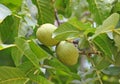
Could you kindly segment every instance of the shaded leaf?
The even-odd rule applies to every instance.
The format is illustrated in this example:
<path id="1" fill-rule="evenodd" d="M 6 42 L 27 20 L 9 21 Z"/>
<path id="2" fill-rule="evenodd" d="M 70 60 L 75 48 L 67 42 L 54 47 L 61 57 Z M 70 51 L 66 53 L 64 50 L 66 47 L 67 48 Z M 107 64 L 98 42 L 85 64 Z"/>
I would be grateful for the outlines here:
<path id="1" fill-rule="evenodd" d="M 89 43 L 87 39 L 88 38 L 83 37 L 85 38 L 80 38 L 78 45 L 79 49 L 85 49 L 89 48 Z"/>
<path id="2" fill-rule="evenodd" d="M 112 12 L 115 12 L 120 13 L 120 2 L 119 2 L 117 3 L 116 3 L 112 9 Z"/>
<path id="3" fill-rule="evenodd" d="M 40 47 L 48 53 L 53 56 L 54 53 L 53 52 L 51 48 L 46 46 L 42 44 L 40 44 L 38 43 Z"/>
<path id="4" fill-rule="evenodd" d="M 116 52 L 115 60 L 114 65 L 119 66 L 120 66 L 120 52 Z"/>
<path id="5" fill-rule="evenodd" d="M 66 5 L 65 12 L 64 16 L 68 18 L 72 15 L 72 5 L 70 1 L 71 0 L 66 0 Z M 64 1 L 65 0 L 63 0 L 63 1 Z M 68 2 L 67 3 L 67 1 L 68 1 Z"/>
<path id="6" fill-rule="evenodd" d="M 38 25 L 39 23 L 40 25 L 46 23 L 52 23 L 53 24 L 55 19 L 54 15 L 54 11 L 53 6 L 51 0 L 32 0 L 35 5 L 37 6 L 38 10 L 38 19 L 37 17 L 38 21 Z"/>
<path id="7" fill-rule="evenodd" d="M 114 31 L 113 29 L 113 38 L 115 43 L 115 47 L 116 46 L 118 51 L 116 51 L 115 61 L 115 65 L 120 66 L 120 51 L 119 53 L 120 49 L 120 30 L 119 29 L 115 29 Z"/>
<path id="8" fill-rule="evenodd" d="M 103 20 L 107 18 L 105 17 L 108 17 L 111 11 L 112 7 L 113 6 L 109 4 L 112 4 L 110 3 L 105 0 L 106 1 L 102 0 L 104 1 L 98 0 L 87 0 L 87 1 L 89 5 L 89 9 L 91 12 L 96 23 L 100 25 L 101 23 L 102 25 Z"/>
<path id="9" fill-rule="evenodd" d="M 99 55 L 96 55 L 91 58 L 94 64 L 96 69 L 98 70 L 102 70 L 108 67 L 109 67 L 110 63 L 111 64 L 107 58 L 107 57 Z"/>
<path id="10" fill-rule="evenodd" d="M 118 67 L 112 66 L 114 67 L 109 67 L 105 69 L 102 71 L 104 74 L 111 75 L 119 75 L 120 73 L 120 67 Z"/>
<path id="11" fill-rule="evenodd" d="M 115 42 L 115 46 L 117 46 L 120 51 L 120 30 L 113 30 L 113 34 L 114 38 L 113 38 Z"/>
<path id="12" fill-rule="evenodd" d="M 111 64 L 107 59 L 103 58 L 96 66 L 97 69 L 99 70 L 103 69 L 107 67 Z"/>
<path id="13" fill-rule="evenodd" d="M 13 43 L 15 39 L 14 38 L 18 36 L 18 31 L 20 19 L 14 16 L 9 16 L 6 18 L 5 19 L 0 25 L 0 38 L 2 41 L 2 43 L 7 44 Z"/>
<path id="14" fill-rule="evenodd" d="M 109 57 L 107 58 L 110 59 L 112 62 L 114 59 L 114 55 L 116 50 L 116 46 L 115 48 L 113 41 L 109 39 L 107 35 L 103 33 L 104 34 L 101 34 L 96 37 L 92 40 L 93 42 L 101 52 L 103 52 L 105 56 Z"/>
<path id="15" fill-rule="evenodd" d="M 15 66 L 14 63 L 13 59 L 12 61 L 11 53 L 11 49 L 13 48 L 9 47 L 2 50 L 0 50 L 0 66 Z"/>
<path id="16" fill-rule="evenodd" d="M 55 0 L 54 5 L 57 10 L 58 14 L 61 14 L 68 18 L 71 16 L 72 12 L 72 4 L 70 0 Z"/>

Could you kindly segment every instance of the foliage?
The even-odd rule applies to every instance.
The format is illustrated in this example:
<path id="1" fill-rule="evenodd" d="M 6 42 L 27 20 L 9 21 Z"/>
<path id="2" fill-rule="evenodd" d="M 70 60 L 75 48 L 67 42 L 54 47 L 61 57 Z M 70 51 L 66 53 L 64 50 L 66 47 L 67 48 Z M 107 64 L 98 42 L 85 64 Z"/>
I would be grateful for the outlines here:
<path id="1" fill-rule="evenodd" d="M 120 74 L 120 15 L 119 17 L 120 11 L 120 0 L 0 0 L 0 84 L 119 84 L 120 82 L 120 78 L 119 80 Z M 40 25 L 45 24 L 45 23 L 49 23 L 57 26 L 57 29 L 53 32 L 52 37 L 59 41 L 67 41 L 73 43 L 79 50 L 79 58 L 77 64 L 70 66 L 64 64 L 60 61 L 56 55 L 55 46 L 46 46 L 39 41 L 36 36 L 36 32 Z"/>

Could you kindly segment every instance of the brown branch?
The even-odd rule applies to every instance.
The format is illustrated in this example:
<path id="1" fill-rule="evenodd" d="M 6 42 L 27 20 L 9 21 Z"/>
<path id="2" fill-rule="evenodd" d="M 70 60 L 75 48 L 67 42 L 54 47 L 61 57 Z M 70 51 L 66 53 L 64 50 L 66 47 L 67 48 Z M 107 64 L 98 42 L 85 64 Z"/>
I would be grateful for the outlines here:
<path id="1" fill-rule="evenodd" d="M 93 54 L 99 55 L 102 54 L 98 51 L 94 52 L 93 51 L 89 51 L 85 50 L 87 51 L 83 50 L 79 50 L 79 54 L 84 55 L 91 56 Z"/>
<path id="2" fill-rule="evenodd" d="M 59 27 L 60 23 L 58 16 L 57 10 L 56 9 L 54 10 L 55 14 L 55 18 Z"/>

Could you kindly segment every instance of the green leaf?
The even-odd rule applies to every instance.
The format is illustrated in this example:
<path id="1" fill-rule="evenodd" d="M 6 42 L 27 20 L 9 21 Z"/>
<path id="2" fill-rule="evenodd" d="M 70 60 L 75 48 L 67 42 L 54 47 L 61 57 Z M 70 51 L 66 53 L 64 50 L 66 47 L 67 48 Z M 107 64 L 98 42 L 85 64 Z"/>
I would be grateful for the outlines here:
<path id="1" fill-rule="evenodd" d="M 9 47 L 7 48 L 6 48 L 2 50 L 0 50 L 0 66 L 15 66 L 11 56 L 11 49 L 13 48 Z"/>
<path id="2" fill-rule="evenodd" d="M 78 37 L 80 33 L 80 31 L 75 27 L 67 22 L 62 24 L 58 27 L 58 30 L 57 28 L 53 34 L 53 37 L 58 40 L 66 40 L 67 38 Z"/>
<path id="3" fill-rule="evenodd" d="M 0 5 L 0 24 L 7 16 L 11 15 L 11 11 L 5 6 L 1 4 Z"/>
<path id="4" fill-rule="evenodd" d="M 119 20 L 119 14 L 115 13 L 114 13 L 106 19 L 101 26 L 99 26 L 96 30 L 94 36 L 93 34 L 93 38 L 94 38 L 98 35 L 102 33 L 108 32 L 113 30 L 116 26 Z"/>
<path id="5" fill-rule="evenodd" d="M 39 44 L 40 47 L 48 53 L 53 56 L 54 53 L 53 52 L 52 48 L 44 45 L 43 44 Z"/>
<path id="6" fill-rule="evenodd" d="M 22 62 L 23 51 L 22 53 L 20 50 L 19 51 L 17 47 L 13 47 L 11 52 L 12 58 L 14 62 L 15 65 L 17 66 L 21 64 Z"/>
<path id="7" fill-rule="evenodd" d="M 33 81 L 38 84 L 55 84 L 53 83 L 47 79 L 42 76 L 38 75 L 33 75 L 33 74 L 28 77 Z"/>
<path id="8" fill-rule="evenodd" d="M 62 14 L 64 16 L 68 18 L 71 16 L 72 12 L 72 2 L 69 0 L 55 0 L 54 3 L 54 5 L 57 10 L 58 14 Z"/>
<path id="9" fill-rule="evenodd" d="M 78 37 L 81 35 L 82 36 L 85 30 L 90 29 L 91 29 L 91 28 L 90 24 L 86 24 L 81 22 L 76 18 L 71 18 L 70 20 L 65 23 L 61 24 L 54 32 L 53 34 L 53 38 L 57 39 L 58 40 L 65 40 L 69 38 L 73 38 Z"/>
<path id="10" fill-rule="evenodd" d="M 97 69 L 99 70 L 103 69 L 107 67 L 111 64 L 106 58 L 105 60 L 105 57 L 101 60 L 100 61 L 96 66 Z"/>
<path id="11" fill-rule="evenodd" d="M 119 75 L 120 73 L 120 67 L 119 67 L 111 66 L 113 67 L 109 67 L 105 69 L 102 71 L 104 74 L 111 75 Z"/>
<path id="12" fill-rule="evenodd" d="M 105 20 L 104 21 L 102 25 L 102 27 L 106 27 L 110 28 L 108 27 L 113 26 L 115 28 L 119 20 L 119 14 L 118 13 L 114 13 L 111 15 Z M 106 29 L 104 31 L 108 29 L 106 28 Z"/>
<path id="13" fill-rule="evenodd" d="M 109 39 L 109 37 L 105 34 L 103 34 L 105 33 L 101 34 L 94 38 L 92 41 L 100 51 L 104 53 L 104 55 L 108 57 L 108 60 L 109 58 L 112 62 L 114 59 L 114 55 L 116 51 L 116 47 L 114 45 L 113 41 Z"/>
<path id="14" fill-rule="evenodd" d="M 64 17 L 65 16 L 67 18 L 69 18 L 72 14 L 72 2 L 69 0 L 63 0 L 66 5 L 66 7 L 64 11 L 65 11 Z M 62 1 L 62 3 L 63 3 L 63 2 Z"/>
<path id="15" fill-rule="evenodd" d="M 80 38 L 78 45 L 79 49 L 85 49 L 89 48 L 89 43 L 87 39 L 88 38 L 82 37 L 84 38 Z"/>
<path id="16" fill-rule="evenodd" d="M 93 62 L 95 66 L 95 67 L 97 70 L 101 70 L 106 68 L 111 64 L 107 59 L 107 57 L 104 57 L 100 55 L 95 55 L 94 57 L 90 58 Z"/>
<path id="17" fill-rule="evenodd" d="M 72 79 L 72 78 L 75 79 L 80 79 L 80 76 L 77 74 L 72 72 L 68 67 L 61 63 L 58 59 L 54 58 L 53 58 L 49 60 L 45 60 L 44 64 L 47 65 L 48 65 L 48 66 L 47 70 L 51 70 L 52 73 L 55 73 L 55 75 L 61 77 L 65 77 L 66 79 L 66 77 Z M 62 80 L 62 78 L 59 79 Z M 64 79 L 65 78 L 63 78 L 63 79 Z"/>
<path id="18" fill-rule="evenodd" d="M 113 30 L 113 37 L 115 44 L 116 48 L 117 46 L 118 51 L 116 51 L 115 61 L 115 65 L 118 66 L 120 66 L 120 51 L 119 53 L 120 49 L 120 29 L 117 29 Z"/>
<path id="19" fill-rule="evenodd" d="M 103 20 L 107 18 L 105 17 L 108 17 L 111 11 L 112 7 L 111 3 L 108 2 L 104 0 L 100 1 L 102 0 L 87 0 L 87 1 L 89 5 L 89 9 L 91 12 L 96 23 L 100 25 L 101 23 L 102 25 Z"/>
<path id="20" fill-rule="evenodd" d="M 63 9 L 65 7 L 65 3 L 62 3 L 65 1 L 61 0 L 55 0 L 54 4 L 55 6 L 55 8 L 59 9 Z"/>
<path id="21" fill-rule="evenodd" d="M 10 45 L 6 44 L 0 44 L 0 50 L 2 50 L 8 48 L 16 46 L 13 44 L 8 44 Z"/>
<path id="22" fill-rule="evenodd" d="M 52 23 L 53 24 L 55 19 L 54 15 L 54 11 L 53 7 L 52 2 L 51 0 L 32 0 L 35 5 L 37 6 L 38 10 L 38 19 L 37 17 L 38 21 L 38 25 L 39 23 L 40 25 L 46 23 Z"/>
<path id="23" fill-rule="evenodd" d="M 30 47 L 33 52 L 34 52 L 39 60 L 41 60 L 48 57 L 49 56 L 51 56 L 39 46 L 33 41 L 32 41 L 30 42 L 29 43 Z"/>
<path id="24" fill-rule="evenodd" d="M 76 18 L 75 17 L 70 19 L 69 19 L 68 23 L 72 25 L 78 29 L 82 31 L 82 30 L 86 30 L 90 28 L 91 30 L 91 24 L 87 23 L 83 23 Z"/>
<path id="25" fill-rule="evenodd" d="M 2 67 L 0 67 L 0 84 L 25 84 L 25 83 L 27 79 L 25 76 L 25 75 L 22 71 L 17 68 L 10 67 L 4 66 Z"/>
<path id="26" fill-rule="evenodd" d="M 116 52 L 115 60 L 114 65 L 119 66 L 120 66 L 120 52 Z"/>
<path id="27" fill-rule="evenodd" d="M 69 68 L 68 68 L 58 60 L 55 58 L 53 58 L 49 60 L 45 60 L 45 64 L 46 64 L 54 68 L 55 69 L 61 70 L 66 72 L 70 72 Z"/>
<path id="28" fill-rule="evenodd" d="M 31 50 L 29 45 L 24 39 L 20 38 L 16 38 L 15 41 L 15 43 L 17 47 L 20 51 L 21 52 L 31 61 L 29 62 L 32 62 L 34 66 L 37 66 L 35 67 L 39 68 L 39 61 L 37 57 L 33 51 Z"/>
<path id="29" fill-rule="evenodd" d="M 112 12 L 116 12 L 120 13 L 120 2 L 117 3 L 113 5 L 115 6 L 112 8 Z"/>
<path id="30" fill-rule="evenodd" d="M 16 67 L 18 68 L 25 73 L 26 77 L 29 73 L 33 72 L 31 71 L 35 69 L 35 68 L 33 64 L 29 61 L 27 61 L 23 63 Z"/>
<path id="31" fill-rule="evenodd" d="M 118 47 L 119 51 L 120 49 L 120 29 L 118 30 L 113 30 L 113 34 L 114 38 L 113 38 L 115 42 L 115 46 Z"/>
<path id="32" fill-rule="evenodd" d="M 19 10 L 21 6 L 22 2 L 22 0 L 0 0 L 0 3 L 5 5 L 9 8 L 14 12 Z"/>
<path id="33" fill-rule="evenodd" d="M 0 38 L 2 41 L 2 43 L 7 44 L 13 43 L 14 42 L 14 38 L 18 36 L 18 31 L 20 19 L 14 16 L 9 16 L 6 18 L 5 19 L 0 25 Z"/>

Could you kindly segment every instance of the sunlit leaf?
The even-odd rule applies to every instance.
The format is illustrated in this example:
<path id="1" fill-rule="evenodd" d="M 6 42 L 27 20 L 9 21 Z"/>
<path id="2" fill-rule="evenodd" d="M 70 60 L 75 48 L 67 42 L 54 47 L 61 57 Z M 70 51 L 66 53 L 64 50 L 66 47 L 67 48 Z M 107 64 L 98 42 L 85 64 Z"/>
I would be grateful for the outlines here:
<path id="1" fill-rule="evenodd" d="M 87 23 L 84 23 L 80 21 L 76 18 L 73 18 L 69 19 L 68 23 L 72 25 L 78 29 L 81 30 L 87 30 L 87 29 L 91 28 L 91 24 Z"/>
<path id="2" fill-rule="evenodd" d="M 63 70 L 63 71 L 70 72 L 70 70 L 63 64 L 58 60 L 58 59 L 54 58 L 50 60 L 46 60 L 45 63 L 46 64 L 56 69 Z"/>
<path id="3" fill-rule="evenodd" d="M 81 22 L 76 18 L 71 18 L 70 20 L 62 24 L 55 30 L 53 34 L 53 38 L 60 40 L 65 40 L 69 38 L 75 38 L 83 35 L 84 32 L 89 29 L 94 29 L 92 28 L 91 28 L 90 24 L 86 24 Z M 88 32 L 84 33 L 87 34 L 88 34 Z M 90 30 L 89 34 L 91 32 Z"/>
<path id="4" fill-rule="evenodd" d="M 11 15 L 11 11 L 5 6 L 1 4 L 0 5 L 0 24 L 7 16 Z"/>
<path id="5" fill-rule="evenodd" d="M 38 69 L 39 65 L 39 61 L 37 57 L 34 53 L 35 52 L 31 52 L 33 51 L 31 50 L 29 45 L 24 39 L 20 38 L 16 38 L 15 41 L 15 43 L 17 47 L 20 51 L 21 52 L 31 61 L 29 62 L 32 62 L 34 66 L 36 66 Z"/>
<path id="6" fill-rule="evenodd" d="M 77 37 L 79 36 L 80 32 L 77 28 L 70 24 L 66 22 L 66 23 L 61 24 L 58 28 L 58 30 L 57 28 L 53 34 L 53 37 L 56 39 L 60 40 L 64 40 L 68 38 Z"/>
<path id="7" fill-rule="evenodd" d="M 38 84 L 55 84 L 53 83 L 47 79 L 42 76 L 38 75 L 30 75 L 29 78 L 33 81 Z"/>
<path id="8" fill-rule="evenodd" d="M 12 58 L 16 66 L 20 65 L 22 62 L 23 51 L 22 53 L 21 51 L 16 48 L 18 47 L 13 47 L 11 52 Z"/>
<path id="9" fill-rule="evenodd" d="M 27 61 L 23 63 L 16 67 L 18 68 L 25 73 L 26 77 L 29 73 L 33 72 L 31 71 L 35 69 L 35 68 L 33 64 L 29 61 Z"/>
<path id="10" fill-rule="evenodd" d="M 113 28 L 114 30 L 119 20 L 119 14 L 115 13 L 114 13 L 106 19 L 101 26 L 99 26 L 96 30 L 94 36 L 93 34 L 93 38 L 94 38 L 98 35 L 102 33 L 108 32 L 113 30 Z"/>
<path id="11" fill-rule="evenodd" d="M 0 50 L 2 50 L 8 48 L 16 46 L 13 44 L 8 44 L 10 45 L 6 44 L 0 44 Z"/>
<path id="12" fill-rule="evenodd" d="M 33 41 L 32 40 L 29 44 L 31 49 L 36 55 L 39 60 L 41 60 L 47 58 L 49 56 L 51 56 L 39 46 Z"/>
<path id="13" fill-rule="evenodd" d="M 5 67 L 0 67 L 0 84 L 24 84 L 26 82 L 27 78 L 26 78 L 24 73 L 20 70 L 17 68 L 10 67 L 4 66 Z"/>
<path id="14" fill-rule="evenodd" d="M 0 0 L 0 3 L 3 4 L 9 8 L 14 12 L 18 11 L 20 9 L 22 2 L 22 0 Z"/>

